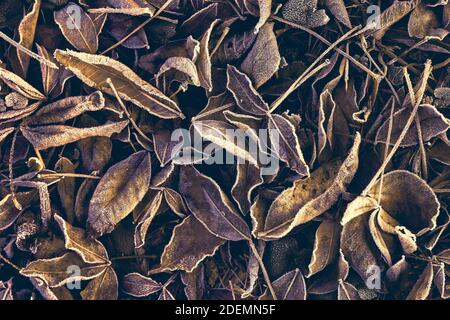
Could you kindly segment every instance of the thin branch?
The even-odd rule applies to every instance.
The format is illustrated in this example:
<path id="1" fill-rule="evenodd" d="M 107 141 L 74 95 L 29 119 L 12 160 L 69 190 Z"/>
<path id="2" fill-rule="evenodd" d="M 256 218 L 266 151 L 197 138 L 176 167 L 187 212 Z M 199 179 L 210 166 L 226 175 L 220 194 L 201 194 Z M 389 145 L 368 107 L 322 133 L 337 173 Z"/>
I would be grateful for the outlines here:
<path id="1" fill-rule="evenodd" d="M 58 70 L 59 68 L 56 64 L 33 52 L 15 41 L 2 32 L 0 30 L 0 38 L 1 38 L 19 50 L 23 52 L 31 57 L 53 69 L 54 69 Z"/>
<path id="2" fill-rule="evenodd" d="M 407 120 L 401 133 L 395 144 L 387 157 L 372 179 L 362 193 L 365 197 L 370 190 L 377 181 L 379 177 L 384 171 L 387 165 L 393 157 L 396 152 L 400 146 L 414 119 L 416 114 L 424 95 L 429 77 L 430 77 L 432 69 L 431 60 L 427 60 L 423 73 L 422 81 L 418 90 L 418 95 L 417 99 L 410 116 Z"/>
<path id="3" fill-rule="evenodd" d="M 267 286 L 274 300 L 278 300 L 274 289 L 273 288 L 269 275 L 266 269 L 263 261 L 257 249 L 252 240 L 249 240 L 249 246 L 253 253 L 257 259 L 264 277 Z"/>

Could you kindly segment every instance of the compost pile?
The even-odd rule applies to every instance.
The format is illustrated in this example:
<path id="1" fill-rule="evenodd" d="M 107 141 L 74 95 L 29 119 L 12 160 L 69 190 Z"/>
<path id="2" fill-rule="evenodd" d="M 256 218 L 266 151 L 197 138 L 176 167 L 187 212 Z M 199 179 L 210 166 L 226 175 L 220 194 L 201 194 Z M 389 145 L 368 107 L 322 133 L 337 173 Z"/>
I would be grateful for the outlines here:
<path id="1" fill-rule="evenodd" d="M 0 299 L 149 299 L 260 299 L 342 299 L 447 299 L 450 295 L 449 201 L 450 187 L 450 142 L 448 138 L 450 94 L 450 46 L 447 35 L 450 29 L 450 4 L 445 0 L 392 1 L 302 0 L 108 0 L 80 1 L 48 0 L 2 0 L 0 10 Z M 248 133 L 243 139 L 228 135 L 237 131 Z M 192 137 L 202 138 L 199 144 L 188 143 Z"/>

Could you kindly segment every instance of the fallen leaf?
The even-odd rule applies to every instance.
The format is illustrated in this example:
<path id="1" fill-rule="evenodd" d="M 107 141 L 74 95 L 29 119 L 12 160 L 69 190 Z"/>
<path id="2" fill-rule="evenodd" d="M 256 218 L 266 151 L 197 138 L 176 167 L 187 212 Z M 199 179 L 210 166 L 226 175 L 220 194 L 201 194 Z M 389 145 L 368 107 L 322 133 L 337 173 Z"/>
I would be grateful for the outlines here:
<path id="1" fill-rule="evenodd" d="M 151 175 L 151 166 L 150 155 L 145 151 L 140 151 L 110 167 L 100 181 L 95 190 L 89 205 L 88 222 L 89 228 L 98 236 L 111 232 L 117 224 L 129 214 L 143 198 L 149 187 Z"/>

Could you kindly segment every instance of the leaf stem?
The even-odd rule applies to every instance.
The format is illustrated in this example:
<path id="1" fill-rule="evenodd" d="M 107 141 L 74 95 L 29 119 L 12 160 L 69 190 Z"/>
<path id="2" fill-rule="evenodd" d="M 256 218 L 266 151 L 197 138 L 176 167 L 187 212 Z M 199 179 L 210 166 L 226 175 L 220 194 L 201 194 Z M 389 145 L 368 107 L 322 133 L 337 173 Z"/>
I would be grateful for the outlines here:
<path id="1" fill-rule="evenodd" d="M 370 190 L 377 181 L 379 176 L 383 173 L 387 165 L 390 161 L 400 146 L 401 143 L 405 137 L 414 119 L 424 95 L 428 80 L 431 74 L 432 69 L 431 60 L 426 60 L 425 67 L 423 72 L 422 81 L 418 90 L 418 96 L 416 100 L 412 111 L 400 135 L 392 149 L 372 179 L 362 193 L 365 197 Z"/>
<path id="2" fill-rule="evenodd" d="M 54 69 L 58 70 L 59 68 L 56 64 L 35 53 L 21 45 L 12 39 L 2 32 L 0 30 L 0 38 L 1 38 L 19 50 L 23 52 L 31 57 L 53 69 Z"/>
<path id="3" fill-rule="evenodd" d="M 131 32 L 119 41 L 101 53 L 103 55 L 114 49 L 123 43 L 127 40 L 132 36 L 138 32 L 154 19 L 161 13 L 171 4 L 173 0 L 167 0 L 158 10 L 154 15 L 150 17 L 138 26 Z"/>
<path id="4" fill-rule="evenodd" d="M 151 139 L 146 136 L 145 134 L 138 126 L 127 109 L 121 98 L 112 81 L 109 77 L 106 81 L 108 83 L 120 105 L 127 117 L 134 128 L 147 142 L 151 142 Z"/>
<path id="5" fill-rule="evenodd" d="M 276 16 L 272 16 L 271 18 L 276 21 L 286 24 L 299 29 L 308 33 L 327 45 L 330 46 L 333 44 L 319 34 L 312 30 L 308 28 Z M 348 59 L 361 69 L 370 75 L 378 81 L 383 78 L 383 76 L 375 73 L 360 62 L 358 61 L 349 54 L 337 47 L 331 48 L 333 49 Z M 359 26 L 356 28 L 360 28 Z"/>
<path id="6" fill-rule="evenodd" d="M 252 240 L 248 241 L 250 248 L 257 259 L 264 277 L 267 286 L 274 300 L 278 300 L 275 291 L 273 287 L 268 273 L 266 269 L 263 261 L 257 249 Z"/>
<path id="7" fill-rule="evenodd" d="M 8 259 L 5 257 L 0 253 L 0 259 L 2 260 L 7 264 L 19 272 L 20 272 L 21 268 L 20 268 Z"/>
<path id="8" fill-rule="evenodd" d="M 135 256 L 122 256 L 114 257 L 110 258 L 110 261 L 126 260 L 139 259 L 139 258 L 146 259 L 154 259 L 157 257 L 154 255 L 145 255 L 139 256 L 133 255 Z"/>
<path id="9" fill-rule="evenodd" d="M 316 67 L 317 64 L 332 50 L 340 43 L 350 36 L 354 32 L 359 29 L 359 27 L 355 27 L 342 36 L 332 44 L 325 40 L 329 43 L 329 47 L 319 55 L 313 63 L 305 70 L 283 94 L 272 103 L 269 113 L 272 113 L 284 100 L 302 84 L 309 78 L 319 71 L 325 66 L 330 64 L 330 61 L 328 59 L 323 63 Z"/>
<path id="10" fill-rule="evenodd" d="M 71 173 L 45 173 L 41 174 L 38 174 L 38 178 L 43 178 L 62 177 L 79 178 L 92 179 L 100 179 L 100 177 L 96 176 L 83 174 Z"/>

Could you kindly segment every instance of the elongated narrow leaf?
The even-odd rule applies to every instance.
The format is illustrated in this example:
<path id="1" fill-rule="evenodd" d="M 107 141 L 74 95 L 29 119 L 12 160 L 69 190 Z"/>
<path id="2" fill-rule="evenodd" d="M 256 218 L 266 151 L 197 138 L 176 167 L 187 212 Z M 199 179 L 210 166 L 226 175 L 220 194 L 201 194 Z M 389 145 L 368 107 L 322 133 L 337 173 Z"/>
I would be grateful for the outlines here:
<path id="1" fill-rule="evenodd" d="M 409 300 L 426 300 L 430 293 L 433 280 L 433 276 L 434 272 L 433 267 L 431 262 L 427 264 L 427 265 L 415 284 L 412 288 L 406 299 Z"/>
<path id="2" fill-rule="evenodd" d="M 92 279 L 96 277 L 104 271 L 107 265 L 103 264 L 88 264 L 83 261 L 79 255 L 73 252 L 70 252 L 56 258 L 36 260 L 30 263 L 19 272 L 24 276 L 34 278 L 38 278 L 51 287 L 59 287 L 71 282 Z"/>
<path id="3" fill-rule="evenodd" d="M 343 0 L 326 0 L 325 3 L 326 5 L 338 21 L 339 21 L 349 28 L 352 28 L 352 24 L 351 24 L 347 10 L 345 4 Z"/>
<path id="4" fill-rule="evenodd" d="M 19 44 L 27 49 L 31 49 L 33 45 L 35 38 L 36 29 L 41 5 L 41 0 L 34 0 L 32 8 L 30 12 L 25 15 L 21 22 L 19 26 L 19 33 L 20 39 Z M 22 76 L 26 77 L 30 61 L 30 56 L 27 54 L 17 49 L 17 54 L 20 65 L 22 69 Z"/>
<path id="5" fill-rule="evenodd" d="M 157 292 L 162 289 L 162 285 L 151 278 L 150 277 L 146 277 L 138 273 L 129 273 L 124 276 L 122 283 L 122 288 L 125 293 L 134 297 L 145 297 L 149 295 Z"/>
<path id="6" fill-rule="evenodd" d="M 259 32 L 260 28 L 264 25 L 270 16 L 271 12 L 272 0 L 258 0 L 259 10 L 259 18 L 258 22 L 255 27 L 255 33 Z"/>
<path id="7" fill-rule="evenodd" d="M 309 176 L 309 168 L 305 161 L 300 147 L 300 143 L 293 124 L 289 120 L 282 116 L 274 114 L 269 117 L 268 122 L 269 134 L 271 141 L 271 147 L 281 160 L 287 163 L 290 168 L 302 176 Z"/>
<path id="8" fill-rule="evenodd" d="M 21 127 L 21 131 L 23 135 L 36 149 L 41 150 L 53 147 L 57 147 L 91 137 L 110 137 L 116 133 L 120 133 L 128 124 L 128 120 L 117 122 L 96 127 L 84 128 L 79 128 L 63 125 L 52 125 L 36 127 Z"/>
<path id="9" fill-rule="evenodd" d="M 42 100 L 46 97 L 40 92 L 24 80 L 12 72 L 4 68 L 0 64 L 0 77 L 9 87 L 18 92 L 22 95 L 30 99 L 37 100 Z"/>
<path id="10" fill-rule="evenodd" d="M 311 261 L 309 265 L 309 274 L 306 276 L 308 277 L 322 270 L 331 263 L 333 262 L 338 255 L 339 240 L 340 232 L 340 227 L 338 223 L 332 220 L 326 220 L 321 223 L 316 232 L 314 246 Z"/>
<path id="11" fill-rule="evenodd" d="M 27 125 L 39 125 L 60 123 L 74 118 L 85 112 L 102 110 L 105 106 L 105 100 L 102 93 L 97 91 L 87 96 L 78 96 L 62 99 L 42 107 L 31 117 L 27 121 Z"/>
<path id="12" fill-rule="evenodd" d="M 67 51 L 57 50 L 55 53 L 55 59 L 70 70 L 79 78 L 89 86 L 113 95 L 113 91 L 107 82 L 108 77 L 111 80 L 122 99 L 129 101 L 152 114 L 166 119 L 184 117 L 177 104 L 154 87 L 140 78 L 129 68 L 123 64 L 117 61 L 105 56 L 80 53 L 68 50 Z"/>
<path id="13" fill-rule="evenodd" d="M 228 90 L 232 93 L 235 100 L 237 104 L 243 111 L 259 116 L 263 116 L 267 114 L 269 110 L 269 106 L 258 93 L 254 88 L 252 84 L 250 79 L 245 74 L 241 72 L 235 67 L 231 65 L 228 65 L 227 70 L 227 86 Z"/>
<path id="14" fill-rule="evenodd" d="M 197 61 L 197 67 L 201 86 L 210 92 L 213 88 L 212 79 L 212 69 L 211 71 L 212 66 L 210 52 L 209 48 L 210 40 L 213 29 L 219 20 L 215 20 L 210 26 L 205 33 L 200 41 L 200 52 Z"/>
<path id="15" fill-rule="evenodd" d="M 240 130 L 239 131 L 232 125 L 222 121 L 210 120 L 206 120 L 202 121 L 198 121 L 194 122 L 193 127 L 201 137 L 210 141 L 234 155 L 255 165 L 258 165 L 256 155 L 247 150 L 245 137 L 247 133 Z"/>
<path id="16" fill-rule="evenodd" d="M 244 164 L 237 164 L 237 174 L 235 182 L 232 188 L 231 193 L 233 197 L 236 201 L 240 209 L 243 214 L 247 214 L 249 212 L 252 202 L 251 194 L 254 189 L 259 185 L 263 183 L 263 179 L 260 173 L 260 169 L 253 165 L 248 163 Z"/>

